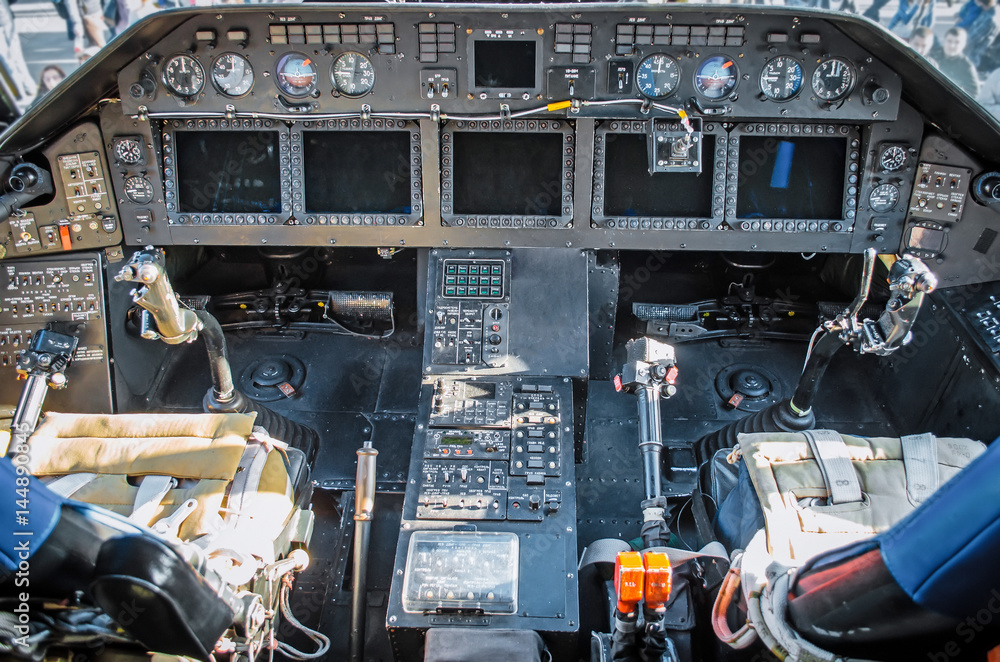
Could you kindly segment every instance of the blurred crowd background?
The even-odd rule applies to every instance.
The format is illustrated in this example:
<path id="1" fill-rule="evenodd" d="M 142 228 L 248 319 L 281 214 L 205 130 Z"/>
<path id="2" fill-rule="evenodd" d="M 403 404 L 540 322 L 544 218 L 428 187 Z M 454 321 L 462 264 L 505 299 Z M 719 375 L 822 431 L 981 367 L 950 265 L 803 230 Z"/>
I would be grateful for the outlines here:
<path id="1" fill-rule="evenodd" d="M 210 5 L 242 0 L 17 0 L 0 0 L 0 63 L 7 71 L 22 111 L 43 96 L 84 61 L 132 23 L 156 11 L 182 6 Z M 860 14 L 880 23 L 898 36 L 996 116 L 1000 116 L 1000 0 L 748 0 L 753 3 L 819 8 Z"/>

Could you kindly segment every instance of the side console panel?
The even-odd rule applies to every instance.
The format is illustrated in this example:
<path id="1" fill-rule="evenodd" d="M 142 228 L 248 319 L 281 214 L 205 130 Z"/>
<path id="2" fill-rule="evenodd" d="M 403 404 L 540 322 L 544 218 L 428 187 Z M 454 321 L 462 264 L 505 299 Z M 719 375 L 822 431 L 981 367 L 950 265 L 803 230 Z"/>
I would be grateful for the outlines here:
<path id="1" fill-rule="evenodd" d="M 80 342 L 67 372 L 68 384 L 64 390 L 49 390 L 44 407 L 52 411 L 95 413 L 109 413 L 112 408 L 108 341 L 105 316 L 103 276 L 100 256 L 96 254 L 78 254 L 73 256 L 56 256 L 27 260 L 6 261 L 2 266 L 2 293 L 0 297 L 0 407 L 6 416 L 13 412 L 20 396 L 22 382 L 18 380 L 14 366 L 18 352 L 28 346 L 32 334 L 52 322 L 64 323 L 80 334 Z"/>

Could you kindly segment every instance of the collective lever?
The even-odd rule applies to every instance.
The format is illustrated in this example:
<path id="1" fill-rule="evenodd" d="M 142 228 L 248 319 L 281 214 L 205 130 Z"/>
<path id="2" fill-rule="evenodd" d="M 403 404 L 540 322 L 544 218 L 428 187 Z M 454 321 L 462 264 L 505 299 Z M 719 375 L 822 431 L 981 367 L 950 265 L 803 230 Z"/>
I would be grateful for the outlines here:
<path id="1" fill-rule="evenodd" d="M 667 545 L 669 541 L 669 530 L 665 517 L 668 511 L 666 498 L 661 494 L 661 451 L 662 447 L 660 397 L 669 397 L 676 393 L 676 388 L 673 384 L 677 375 L 673 346 L 644 337 L 626 343 L 627 361 L 623 368 L 620 380 L 622 388 L 638 395 L 640 446 L 642 454 L 645 498 L 642 504 L 644 520 L 641 534 L 646 548 Z"/>

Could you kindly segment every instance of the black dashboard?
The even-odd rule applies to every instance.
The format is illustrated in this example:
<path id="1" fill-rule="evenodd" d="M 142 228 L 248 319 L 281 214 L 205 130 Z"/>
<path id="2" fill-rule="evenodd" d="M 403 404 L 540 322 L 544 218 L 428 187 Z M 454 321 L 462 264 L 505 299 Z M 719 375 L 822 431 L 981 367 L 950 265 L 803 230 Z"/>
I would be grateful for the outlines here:
<path id="1" fill-rule="evenodd" d="M 105 61 L 84 68 L 93 89 L 112 71 L 117 83 L 98 104 L 97 122 L 45 151 L 55 170 L 61 170 L 66 192 L 40 208 L 26 234 L 35 237 L 16 254 L 116 243 L 165 245 L 224 244 L 431 247 L 557 246 L 599 249 L 730 250 L 845 253 L 905 250 L 936 259 L 980 238 L 962 219 L 975 162 L 970 154 L 926 154 L 920 149 L 931 125 L 916 105 L 939 80 L 902 48 L 861 21 L 814 13 L 686 6 L 473 6 L 297 5 L 229 10 L 167 12 L 134 28 L 112 45 Z M 54 162 L 69 153 L 91 155 L 96 182 L 73 180 L 76 170 Z M 101 209 L 77 209 L 76 197 L 114 193 Z M 928 77 L 905 83 L 900 69 Z M 862 42 L 864 29 L 880 38 Z"/>

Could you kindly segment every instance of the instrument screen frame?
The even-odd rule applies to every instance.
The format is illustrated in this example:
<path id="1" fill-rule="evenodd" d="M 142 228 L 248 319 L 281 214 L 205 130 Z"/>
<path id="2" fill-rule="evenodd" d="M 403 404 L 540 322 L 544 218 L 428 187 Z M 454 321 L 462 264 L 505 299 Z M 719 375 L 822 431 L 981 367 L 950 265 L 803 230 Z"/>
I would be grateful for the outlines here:
<path id="1" fill-rule="evenodd" d="M 651 121 L 664 128 L 671 122 L 662 120 L 634 121 L 605 121 L 595 130 L 592 215 L 591 225 L 596 228 L 628 230 L 714 230 L 722 223 L 725 207 L 724 189 L 726 181 L 726 157 L 728 141 L 726 129 L 721 122 L 705 122 L 702 127 L 702 136 L 714 136 L 714 154 L 701 153 L 702 174 L 711 169 L 711 215 L 690 217 L 681 215 L 659 216 L 647 214 L 633 216 L 608 214 L 606 209 L 609 180 L 607 169 L 607 144 L 615 135 L 640 135 L 647 144 Z M 639 165 L 648 172 L 648 158 Z M 657 173 L 668 178 L 674 173 Z M 675 173 L 689 178 L 692 173 Z"/>
<path id="2" fill-rule="evenodd" d="M 508 229 L 560 229 L 570 227 L 573 221 L 574 197 L 574 177 L 576 162 L 576 147 L 575 128 L 572 122 L 560 119 L 550 120 L 519 119 L 511 120 L 451 121 L 441 128 L 441 222 L 444 227 L 454 227 Z M 560 215 L 537 215 L 502 213 L 458 213 L 454 212 L 456 195 L 455 138 L 456 133 L 493 133 L 526 136 L 533 134 L 554 134 L 562 136 L 560 197 Z"/>
<path id="3" fill-rule="evenodd" d="M 293 210 L 307 225 L 356 226 L 423 226 L 424 214 L 423 185 L 422 181 L 421 134 L 419 124 L 413 121 L 382 119 L 341 119 L 298 122 L 292 126 L 290 137 L 292 155 L 301 155 L 301 165 L 292 168 Z M 371 133 L 373 138 L 384 132 L 408 133 L 408 167 L 403 173 L 402 165 L 391 173 L 368 173 L 374 177 L 386 177 L 407 178 L 411 212 L 405 213 L 385 211 L 315 210 L 310 210 L 307 204 L 309 197 L 307 176 L 309 167 L 318 165 L 307 160 L 305 150 L 305 137 L 314 132 L 337 133 Z M 342 158 L 337 154 L 331 154 L 331 158 Z"/>
<path id="4" fill-rule="evenodd" d="M 214 119 L 182 120 L 178 119 L 164 121 L 161 128 L 159 151 L 165 191 L 166 213 L 169 224 L 174 226 L 223 225 L 255 226 L 280 225 L 286 223 L 293 215 L 291 201 L 292 182 L 288 168 L 281 164 L 289 155 L 289 129 L 281 121 L 266 119 Z M 280 211 L 259 213 L 238 211 L 192 212 L 181 210 L 181 178 L 179 156 L 176 152 L 176 135 L 183 133 L 218 133 L 223 132 L 244 133 L 251 132 L 273 132 L 277 137 L 278 152 L 275 176 L 279 177 Z"/>
<path id="5" fill-rule="evenodd" d="M 730 133 L 728 154 L 725 220 L 735 230 L 758 232 L 835 233 L 851 233 L 858 217 L 859 192 L 862 186 L 862 165 L 860 161 L 862 146 L 860 129 L 854 125 L 827 123 L 741 123 L 734 126 Z M 814 138 L 818 140 L 831 139 L 844 139 L 846 146 L 842 171 L 843 181 L 839 216 L 832 218 L 767 218 L 763 217 L 741 218 L 737 213 L 740 189 L 744 182 L 741 170 L 744 165 L 740 148 L 742 136 L 750 136 L 781 139 L 790 138 L 797 140 Z"/>

